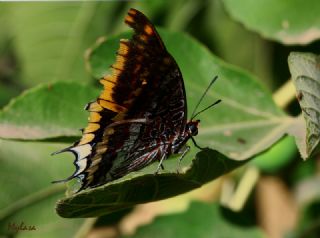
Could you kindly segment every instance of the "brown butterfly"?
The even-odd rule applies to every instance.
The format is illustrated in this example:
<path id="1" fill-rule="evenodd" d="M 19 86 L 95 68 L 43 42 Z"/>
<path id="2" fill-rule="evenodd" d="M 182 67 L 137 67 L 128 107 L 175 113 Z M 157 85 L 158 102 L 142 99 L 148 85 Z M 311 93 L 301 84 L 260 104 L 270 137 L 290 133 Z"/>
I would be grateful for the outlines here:
<path id="1" fill-rule="evenodd" d="M 101 185 L 121 177 L 129 173 L 140 169 L 155 161 L 159 161 L 158 171 L 162 166 L 162 162 L 172 154 L 181 154 L 181 160 L 190 148 L 185 144 L 189 139 L 198 134 L 198 126 L 199 120 L 193 120 L 187 121 L 187 108 L 186 95 L 182 75 L 176 62 L 166 49 L 158 33 L 147 17 L 137 10 L 130 8 L 124 22 L 134 29 L 134 34 L 130 40 L 120 40 L 120 47 L 117 53 L 116 63 L 112 65 L 112 75 L 105 76 L 100 81 L 104 88 L 97 100 L 88 104 L 86 108 L 90 113 L 89 124 L 83 131 L 82 138 L 72 146 L 57 152 L 55 154 L 68 151 L 74 153 L 76 158 L 74 162 L 77 170 L 68 178 L 57 182 L 67 181 L 76 178 L 80 178 L 82 185 L 79 191 L 86 188 Z"/>

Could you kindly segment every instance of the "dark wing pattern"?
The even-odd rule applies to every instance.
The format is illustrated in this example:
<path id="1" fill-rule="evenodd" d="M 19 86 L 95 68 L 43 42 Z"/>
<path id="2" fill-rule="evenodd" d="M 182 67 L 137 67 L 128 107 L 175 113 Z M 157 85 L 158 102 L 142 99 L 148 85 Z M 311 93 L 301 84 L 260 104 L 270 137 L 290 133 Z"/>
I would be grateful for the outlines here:
<path id="1" fill-rule="evenodd" d="M 104 88 L 97 100 L 88 104 L 86 108 L 90 113 L 88 126 L 84 129 L 82 138 L 72 146 L 58 152 L 71 151 L 77 156 L 74 162 L 76 168 L 76 172 L 64 181 L 77 177 L 81 179 L 82 185 L 79 191 L 88 187 L 94 187 L 121 177 L 130 172 L 144 167 L 151 162 L 160 159 L 169 148 L 170 141 L 184 130 L 186 123 L 186 108 L 185 91 L 181 73 L 174 59 L 167 51 L 160 37 L 154 27 L 142 13 L 134 9 L 130 9 L 124 22 L 134 29 L 134 36 L 129 40 L 120 39 L 120 47 L 117 53 L 116 63 L 112 66 L 112 75 L 107 75 L 100 81 Z"/>

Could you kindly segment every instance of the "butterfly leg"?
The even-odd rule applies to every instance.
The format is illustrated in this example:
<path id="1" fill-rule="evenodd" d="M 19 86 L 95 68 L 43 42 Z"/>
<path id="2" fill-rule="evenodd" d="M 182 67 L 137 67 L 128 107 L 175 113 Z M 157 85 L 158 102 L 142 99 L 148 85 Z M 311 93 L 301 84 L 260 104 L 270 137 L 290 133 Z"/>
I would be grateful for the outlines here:
<path id="1" fill-rule="evenodd" d="M 193 144 L 194 142 L 195 147 L 196 147 L 201 150 L 204 150 L 206 148 L 202 147 L 201 147 L 198 145 L 193 137 L 191 137 Z"/>
<path id="2" fill-rule="evenodd" d="M 164 160 L 167 156 L 167 155 L 168 154 L 164 153 L 160 160 L 159 164 L 155 173 L 155 174 L 159 174 L 158 173 L 160 170 L 160 168 L 164 169 L 163 164 L 162 164 Z"/>
<path id="3" fill-rule="evenodd" d="M 184 148 L 181 152 L 180 151 L 181 155 L 179 158 L 178 162 L 177 173 L 179 173 L 182 159 L 184 158 L 187 153 L 190 149 L 190 146 L 182 147 Z"/>

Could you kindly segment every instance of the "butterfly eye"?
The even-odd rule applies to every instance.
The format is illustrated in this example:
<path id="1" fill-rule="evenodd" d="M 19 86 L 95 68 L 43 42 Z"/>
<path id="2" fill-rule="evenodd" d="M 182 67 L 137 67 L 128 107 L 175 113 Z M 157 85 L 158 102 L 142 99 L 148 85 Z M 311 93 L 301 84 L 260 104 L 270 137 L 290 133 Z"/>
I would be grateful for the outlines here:
<path id="1" fill-rule="evenodd" d="M 187 125 L 188 127 L 188 131 L 191 136 L 196 136 L 198 134 L 198 130 L 197 123 L 191 123 Z"/>
<path id="2" fill-rule="evenodd" d="M 193 125 L 192 136 L 197 136 L 198 134 L 198 129 L 195 125 L 194 127 Z"/>

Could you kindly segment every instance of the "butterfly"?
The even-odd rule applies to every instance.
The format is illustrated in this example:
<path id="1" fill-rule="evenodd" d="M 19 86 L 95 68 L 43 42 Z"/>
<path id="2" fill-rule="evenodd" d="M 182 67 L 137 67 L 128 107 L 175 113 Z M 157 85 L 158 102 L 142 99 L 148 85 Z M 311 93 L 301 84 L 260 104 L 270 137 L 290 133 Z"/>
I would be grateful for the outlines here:
<path id="1" fill-rule="evenodd" d="M 94 101 L 88 104 L 85 109 L 90 112 L 88 125 L 83 131 L 82 138 L 71 146 L 55 153 L 72 152 L 75 156 L 76 171 L 68 178 L 55 182 L 64 182 L 78 177 L 82 182 L 79 191 L 107 183 L 122 177 L 133 171 L 137 171 L 155 161 L 159 161 L 158 171 L 162 167 L 162 162 L 172 154 L 180 154 L 181 160 L 188 151 L 190 147 L 186 145 L 187 141 L 197 135 L 199 120 L 187 120 L 187 106 L 185 88 L 181 72 L 174 58 L 170 55 L 155 28 L 145 15 L 137 10 L 130 8 L 124 22 L 135 30 L 131 40 L 120 39 L 120 47 L 117 53 L 116 62 L 111 66 L 113 74 L 104 76 L 100 81 L 104 88 L 99 97 Z"/>

